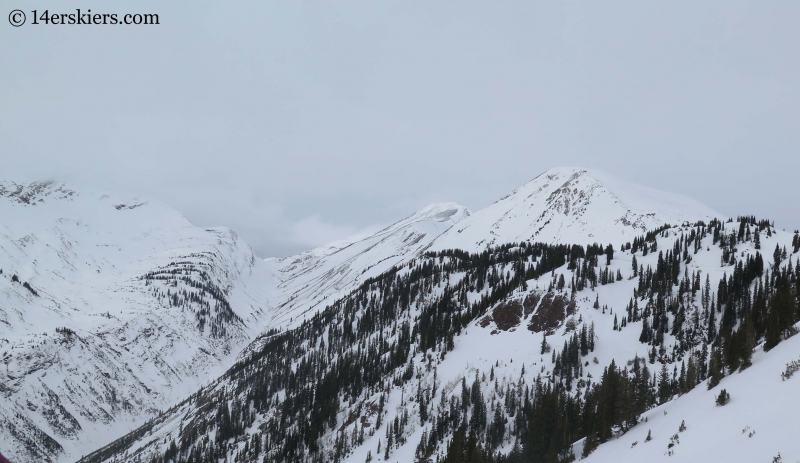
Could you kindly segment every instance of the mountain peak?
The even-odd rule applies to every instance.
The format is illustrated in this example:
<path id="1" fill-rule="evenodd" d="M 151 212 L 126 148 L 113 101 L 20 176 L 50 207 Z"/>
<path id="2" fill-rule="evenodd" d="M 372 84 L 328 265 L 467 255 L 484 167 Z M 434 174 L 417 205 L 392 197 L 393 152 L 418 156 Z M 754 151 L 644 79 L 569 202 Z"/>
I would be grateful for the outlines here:
<path id="1" fill-rule="evenodd" d="M 493 204 L 473 214 L 435 240 L 431 246 L 431 250 L 454 248 L 481 250 L 489 246 L 522 241 L 536 241 L 543 242 L 620 244 L 666 223 L 676 224 L 710 219 L 721 215 L 698 202 L 683 196 L 629 183 L 603 172 L 575 167 L 559 167 L 548 170 Z"/>

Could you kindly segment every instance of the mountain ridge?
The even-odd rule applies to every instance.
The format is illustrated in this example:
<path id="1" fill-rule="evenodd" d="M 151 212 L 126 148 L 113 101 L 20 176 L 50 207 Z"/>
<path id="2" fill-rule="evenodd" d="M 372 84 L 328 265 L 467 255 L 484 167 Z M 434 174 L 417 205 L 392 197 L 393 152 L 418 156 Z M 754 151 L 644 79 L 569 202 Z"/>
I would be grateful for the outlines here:
<path id="1" fill-rule="evenodd" d="M 458 250 L 428 252 L 367 282 L 296 328 L 274 336 L 221 377 L 143 429 L 82 459 L 81 463 L 120 462 L 123 455 L 145 462 L 203 461 L 208 454 L 240 461 L 323 461 L 357 463 L 364 461 L 526 461 L 520 452 L 536 452 L 536 432 L 527 430 L 541 400 L 563 413 L 590 407 L 584 426 L 597 426 L 605 433 L 591 444 L 581 437 L 581 426 L 556 441 L 563 428 L 545 438 L 560 458 L 588 456 L 589 461 L 613 458 L 637 462 L 643 448 L 649 456 L 691 455 L 697 444 L 671 449 L 675 442 L 665 435 L 659 409 L 699 395 L 709 402 L 720 389 L 702 393 L 721 379 L 723 388 L 736 384 L 738 367 L 715 367 L 722 348 L 745 331 L 736 321 L 741 291 L 754 290 L 753 306 L 769 308 L 770 292 L 800 275 L 800 237 L 776 230 L 767 222 L 743 218 L 741 222 L 713 222 L 664 227 L 640 237 L 611 253 L 601 247 L 514 243 L 471 254 Z M 599 401 L 613 371 L 617 382 L 643 389 L 630 402 L 636 406 L 635 422 L 601 420 Z M 632 442 L 647 432 L 646 417 L 658 432 L 651 446 L 639 438 L 635 452 L 609 454 L 606 448 L 635 447 Z M 768 345 L 758 344 L 750 361 L 761 371 Z M 710 427 L 694 414 L 690 417 L 688 435 Z M 786 458 L 800 454 L 800 447 L 787 443 L 781 450 Z M 779 359 L 771 361 L 772 383 L 780 383 Z M 760 254 L 760 247 L 777 250 L 773 258 Z M 572 413 L 564 423 L 584 415 Z M 758 455 L 772 451 L 758 447 Z M 710 279 L 704 289 L 701 276 Z M 784 345 L 797 346 L 793 338 Z"/>
<path id="2" fill-rule="evenodd" d="M 374 431 L 392 419 L 422 419 L 422 424 L 397 433 L 390 457 L 411 461 L 419 457 L 412 444 L 431 431 L 422 416 L 422 402 L 434 409 L 447 404 L 432 395 L 406 402 L 416 389 L 437 390 L 437 376 L 454 401 L 458 382 L 475 372 L 503 374 L 505 388 L 512 377 L 536 379 L 518 368 L 523 364 L 556 379 L 556 366 L 534 355 L 543 331 L 556 342 L 569 341 L 570 324 L 596 322 L 601 339 L 614 339 L 621 345 L 610 349 L 602 340 L 597 351 L 602 364 L 585 368 L 597 378 L 608 359 L 629 360 L 631 355 L 651 355 L 631 330 L 613 329 L 604 305 L 621 314 L 645 276 L 630 267 L 634 262 L 659 268 L 662 255 L 688 275 L 708 274 L 715 286 L 736 272 L 736 262 L 749 264 L 763 243 L 765 267 L 772 268 L 766 252 L 773 245 L 796 247 L 797 238 L 747 217 L 723 223 L 715 212 L 692 200 L 625 184 L 596 171 L 562 167 L 546 172 L 475 214 L 455 203 L 435 203 L 373 234 L 342 240 L 284 259 L 257 259 L 232 230 L 194 227 L 182 215 L 153 201 L 100 196 L 53 182 L 28 186 L 0 183 L 0 196 L 8 199 L 13 212 L 36 210 L 27 226 L 0 228 L 0 268 L 13 262 L 20 283 L 11 282 L 2 296 L 35 305 L 40 301 L 22 282 L 45 297 L 79 299 L 81 292 L 64 292 L 48 274 L 89 257 L 94 263 L 86 269 L 114 278 L 102 280 L 107 304 L 120 308 L 114 293 L 141 294 L 140 305 L 149 307 L 135 325 L 113 322 L 118 316 L 107 311 L 110 322 L 66 326 L 59 322 L 13 341 L 14 352 L 33 340 L 46 347 L 25 347 L 25 355 L 15 354 L 6 373 L 13 390 L 3 392 L 17 402 L 3 413 L 14 418 L 5 422 L 5 429 L 16 426 L 18 444 L 33 445 L 23 437 L 56 435 L 56 444 L 70 443 L 65 450 L 22 455 L 23 461 L 85 453 L 81 437 L 101 423 L 114 429 L 91 441 L 96 447 L 149 418 L 154 419 L 81 461 L 125 461 L 133 443 L 135 459 L 171 455 L 170 440 L 177 440 L 183 460 L 202 446 L 178 428 L 210 422 L 194 408 L 195 400 L 221 407 L 223 398 L 231 404 L 244 399 L 231 391 L 242 390 L 236 379 L 242 368 L 268 368 L 254 360 L 305 334 L 322 319 L 330 324 L 297 352 L 307 352 L 286 365 L 289 370 L 330 357 L 328 368 L 339 368 L 334 360 L 372 345 L 383 361 L 371 366 L 386 376 L 367 390 L 336 402 L 337 413 L 331 417 L 340 431 L 324 423 L 318 444 L 341 451 L 338 458 L 323 451 L 309 461 L 363 462 L 380 437 Z M 29 365 L 17 359 L 52 357 L 58 346 L 76 346 L 73 360 L 54 357 L 68 368 L 82 358 L 106 359 L 84 363 L 83 378 L 111 374 L 113 381 L 101 381 L 106 390 L 128 391 L 146 411 L 125 422 L 117 400 L 106 398 L 86 409 L 63 390 L 20 384 L 15 373 Z M 137 351 L 139 363 L 118 354 L 148 330 L 159 332 L 167 326 L 171 334 L 156 339 L 180 339 L 214 365 L 189 374 L 193 378 L 159 401 L 149 388 L 188 373 L 187 367 L 177 368 L 146 350 Z M 268 437 L 275 410 L 260 409 L 244 441 L 234 428 L 226 453 L 231 458 L 262 458 L 244 442 Z M 407 308 L 365 339 L 341 345 L 334 337 L 369 334 L 378 306 L 392 303 L 391 295 L 412 277 L 416 283 L 394 303 Z M 43 222 L 55 200 L 68 202 L 73 213 L 89 196 L 106 211 L 96 217 L 65 220 L 60 213 Z M 434 345 L 421 336 L 433 328 L 424 321 L 442 311 L 458 329 L 456 333 L 436 332 Z M 129 362 L 140 369 L 155 360 L 162 372 L 144 382 L 114 369 Z M 360 413 L 361 433 L 368 427 L 367 444 L 341 447 L 342 431 L 358 433 L 349 418 Z M 684 300 L 686 315 L 666 314 L 669 323 L 709 316 L 693 297 Z M 145 252 L 127 260 L 130 271 L 121 273 L 114 249 Z M 666 334 L 667 362 L 674 367 L 679 334 Z M 22 251 L 39 243 L 39 249 L 72 259 L 40 259 Z M 49 399 L 29 402 L 48 413 L 49 421 L 22 401 L 32 391 Z M 198 323 L 209 340 L 224 332 L 228 340 L 211 348 L 197 334 Z M 547 311 L 561 306 L 568 314 L 553 325 Z M 226 435 L 212 419 L 211 445 Z M 447 455 L 446 441 L 439 441 L 427 455 Z M 493 401 L 498 398 L 484 382 L 479 381 L 481 393 Z M 119 222 L 117 214 L 138 214 L 136 223 Z M 266 400 L 275 406 L 288 397 L 286 390 Z M 161 417 L 158 411 L 182 397 L 187 397 Z M 179 309 L 183 321 L 158 315 Z M 520 426 L 508 423 L 506 430 L 519 439 Z M 375 413 L 379 398 L 387 403 L 388 409 Z M 85 310 L 102 321 L 103 310 Z M 507 454 L 511 449 L 506 439 L 498 448 Z M 305 425 L 290 418 L 292 431 Z M 452 440 L 454 428 L 439 436 Z M 47 348 L 46 334 L 58 340 Z M 411 367 L 411 374 L 390 369 Z M 272 362 L 286 362 L 289 357 L 275 357 Z M 111 419 L 99 418 L 106 409 Z M 628 324 L 642 326 L 641 318 Z"/>

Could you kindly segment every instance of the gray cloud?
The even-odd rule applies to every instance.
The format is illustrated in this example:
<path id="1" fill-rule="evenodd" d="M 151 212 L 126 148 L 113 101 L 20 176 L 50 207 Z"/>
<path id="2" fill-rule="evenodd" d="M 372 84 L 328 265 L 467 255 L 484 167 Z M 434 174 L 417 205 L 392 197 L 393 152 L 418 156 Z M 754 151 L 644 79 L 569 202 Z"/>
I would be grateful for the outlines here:
<path id="1" fill-rule="evenodd" d="M 15 180 L 62 178 L 159 197 L 200 225 L 226 225 L 238 231 L 262 256 L 291 254 L 344 235 L 399 219 L 430 202 L 455 200 L 473 209 L 485 206 L 550 166 L 577 165 L 610 171 L 623 178 L 694 197 L 725 214 L 754 214 L 775 219 L 779 227 L 800 228 L 797 212 L 800 132 L 800 34 L 795 23 L 800 7 L 792 3 L 725 2 L 560 4 L 440 2 L 169 2 L 146 1 L 105 4 L 102 12 L 157 12 L 160 26 L 0 26 L 0 128 L 2 177 Z M 68 11 L 81 5 L 44 1 L 35 5 L 39 10 Z"/>

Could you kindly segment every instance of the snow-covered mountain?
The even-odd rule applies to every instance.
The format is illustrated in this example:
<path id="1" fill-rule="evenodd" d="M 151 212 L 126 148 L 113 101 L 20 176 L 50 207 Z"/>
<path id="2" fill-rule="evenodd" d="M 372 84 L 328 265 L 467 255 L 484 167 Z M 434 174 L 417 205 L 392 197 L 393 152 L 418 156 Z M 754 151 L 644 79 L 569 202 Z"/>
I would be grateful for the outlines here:
<path id="1" fill-rule="evenodd" d="M 585 248 L 582 257 L 573 246 L 520 245 L 490 248 L 486 255 L 458 251 L 422 256 L 365 283 L 309 320 L 259 346 L 225 375 L 146 426 L 81 460 L 85 463 L 135 461 L 196 462 L 212 454 L 214 461 L 323 461 L 355 463 L 381 461 L 540 461 L 523 457 L 540 429 L 551 443 L 553 428 L 575 421 L 552 458 L 581 457 L 586 443 L 580 436 L 582 426 L 608 426 L 608 433 L 588 461 L 638 461 L 675 456 L 686 461 L 702 461 L 709 454 L 729 455 L 728 441 L 753 456 L 782 454 L 790 462 L 800 457 L 800 448 L 770 416 L 777 407 L 756 390 L 775 391 L 785 409 L 774 416 L 787 419 L 798 411 L 796 378 L 781 382 L 781 373 L 789 371 L 796 337 L 766 353 L 763 342 L 756 345 L 750 368 L 728 367 L 737 357 L 715 364 L 716 358 L 728 357 L 727 345 L 747 330 L 740 317 L 762 318 L 756 332 L 766 331 L 782 281 L 792 281 L 793 298 L 800 269 L 798 236 L 746 218 L 739 222 L 715 222 L 675 226 L 635 238 L 630 249 L 617 249 L 611 256 Z M 636 405 L 636 422 L 602 421 L 604 399 L 614 408 Z M 469 445 L 493 452 L 476 460 L 464 459 L 452 452 L 468 452 Z M 771 432 L 762 442 L 731 432 L 737 428 Z M 730 408 L 714 407 L 714 397 L 728 387 L 733 397 Z M 717 372 L 727 376 L 709 393 L 705 389 Z M 535 413 L 548 413 L 552 424 L 536 425 Z M 751 306 L 744 305 L 738 293 L 752 291 Z M 619 389 L 620 376 L 639 389 Z M 584 399 L 591 422 L 581 418 Z M 716 419 L 732 419 L 723 426 L 715 426 Z M 760 250 L 779 249 L 772 258 Z M 612 367 L 618 376 L 607 379 Z M 688 430 L 678 431 L 683 420 Z"/>
<path id="2" fill-rule="evenodd" d="M 561 167 L 549 170 L 486 208 L 480 210 L 435 240 L 430 247 L 433 252 L 448 249 L 480 250 L 492 246 L 524 241 L 553 243 L 588 244 L 594 243 L 618 245 L 665 224 L 679 225 L 685 222 L 707 221 L 722 216 L 697 201 L 678 195 L 624 182 L 606 173 L 578 168 Z"/>
<path id="3" fill-rule="evenodd" d="M 204 229 L 193 226 L 182 215 L 155 201 L 114 197 L 53 182 L 24 185 L 0 182 L 0 350 L 4 364 L 0 370 L 0 439 L 3 451 L 18 461 L 70 461 L 152 417 L 160 409 L 181 398 L 226 369 L 239 349 L 260 332 L 270 308 L 266 296 L 272 291 L 269 270 L 233 232 L 224 228 Z"/>
<path id="4" fill-rule="evenodd" d="M 260 335 L 287 327 L 293 319 L 319 308 L 321 302 L 339 297 L 363 281 L 410 257 L 469 211 L 455 204 L 434 204 L 371 236 L 337 243 L 285 259 L 260 259 L 230 230 L 222 228 L 205 229 L 193 226 L 181 214 L 154 200 L 122 198 L 54 182 L 21 185 L 9 182 L 0 184 L 0 348 L 5 365 L 0 370 L 3 400 L 0 404 L 0 448 L 19 462 L 69 461 L 129 431 L 230 368 L 243 347 Z"/>
<path id="5" fill-rule="evenodd" d="M 372 234 L 338 241 L 297 255 L 284 258 L 269 258 L 265 260 L 276 279 L 277 292 L 273 298 L 275 304 L 265 325 L 271 328 L 240 353 L 239 358 L 245 358 L 272 336 L 275 331 L 298 326 L 303 321 L 337 299 L 345 296 L 365 281 L 414 258 L 436 237 L 471 214 L 469 210 L 455 203 L 435 203 L 427 206 L 408 217 Z"/>
<path id="6" fill-rule="evenodd" d="M 149 422 L 81 459 L 82 463 L 117 462 L 164 463 L 247 462 L 492 461 L 499 463 L 536 460 L 546 450 L 551 459 L 581 458 L 584 447 L 589 461 L 641 461 L 665 457 L 697 462 L 741 436 L 728 436 L 739 419 L 759 434 L 730 446 L 758 459 L 781 452 L 785 462 L 800 458 L 800 448 L 770 421 L 769 401 L 752 393 L 762 387 L 785 400 L 784 418 L 800 410 L 792 398 L 796 378 L 780 382 L 798 340 L 793 337 L 767 349 L 790 334 L 796 318 L 776 315 L 792 296 L 797 304 L 800 236 L 778 230 L 770 222 L 747 217 L 729 220 L 693 200 L 628 184 L 602 173 L 562 167 L 548 171 L 494 204 L 473 214 L 457 204 L 434 204 L 373 235 L 341 241 L 290 258 L 258 260 L 227 246 L 229 257 L 198 262 L 212 278 L 207 280 L 195 271 L 194 281 L 230 282 L 228 293 L 199 285 L 218 311 L 235 313 L 224 321 L 226 344 L 211 351 L 215 366 L 182 381 L 182 391 L 209 379 L 213 369 L 231 368 L 163 413 L 153 413 L 171 402 L 148 395 Z M 115 244 L 127 250 L 128 241 L 148 243 L 127 265 L 106 254 L 94 258 L 124 276 L 107 279 L 117 285 L 98 288 L 92 266 L 80 276 L 108 301 L 87 303 L 72 315 L 76 323 L 54 322 L 52 326 L 80 327 L 79 339 L 63 328 L 46 338 L 76 344 L 100 336 L 87 317 L 101 303 L 114 308 L 140 298 L 150 319 L 179 310 L 182 316 L 152 322 L 198 327 L 196 301 L 168 303 L 177 290 L 198 287 L 181 279 L 185 257 L 203 255 L 208 230 L 196 229 L 169 210 L 163 217 L 135 220 L 94 233 L 123 236 Z M 41 437 L 26 419 L 52 435 L 61 423 L 69 423 L 56 406 L 38 416 L 22 399 L 33 393 L 48 394 L 32 382 L 19 385 L 12 395 L 15 431 L 0 436 L 18 442 Z M 37 276 L 59 266 L 53 257 L 33 277 L 16 268 L 18 279 L 7 284 L 39 312 L 47 307 L 33 294 L 55 283 Z M 99 346 L 88 366 L 104 355 L 123 367 L 131 359 L 120 356 L 121 342 Z M 171 356 L 147 350 L 144 334 L 138 335 L 137 355 L 152 357 L 134 364 L 136 375 L 159 358 Z M 96 374 L 77 375 L 87 384 L 115 385 L 95 366 Z M 105 442 L 135 422 L 118 413 Z M 113 200 L 110 212 L 142 210 L 137 202 Z M 734 399 L 723 408 L 710 403 L 724 386 Z M 47 196 L 73 198 L 66 188 L 50 184 Z M 200 338 L 214 347 L 220 333 L 207 327 Z M 67 385 L 81 369 L 55 369 Z M 730 429 L 714 434 L 719 416 L 730 420 Z M 554 425 L 541 429 L 542 409 Z M 97 443 L 80 432 L 71 441 Z M 171 266 L 152 256 L 177 256 Z M 75 261 L 94 254 L 81 247 Z M 706 392 L 706 383 L 721 379 L 721 384 Z M 66 387 L 56 392 L 78 402 Z M 84 416 L 64 406 L 84 426 Z M 202 342 L 184 333 L 190 347 Z M 547 445 L 532 437 L 546 434 Z M 758 442 L 763 430 L 771 436 Z"/>

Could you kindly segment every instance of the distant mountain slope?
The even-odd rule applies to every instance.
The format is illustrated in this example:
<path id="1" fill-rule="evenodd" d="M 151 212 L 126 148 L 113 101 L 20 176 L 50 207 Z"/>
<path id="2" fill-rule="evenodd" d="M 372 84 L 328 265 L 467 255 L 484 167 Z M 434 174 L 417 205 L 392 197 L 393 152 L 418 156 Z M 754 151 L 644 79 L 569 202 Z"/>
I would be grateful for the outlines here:
<path id="1" fill-rule="evenodd" d="M 524 241 L 554 243 L 575 243 L 584 245 L 594 243 L 618 245 L 666 223 L 674 225 L 724 217 L 698 202 L 686 197 L 624 182 L 605 173 L 577 168 L 560 167 L 549 170 L 491 205 L 478 211 L 435 240 L 429 248 L 433 251 L 449 249 L 479 250 L 491 246 Z"/>
<path id="2" fill-rule="evenodd" d="M 468 209 L 455 203 L 437 203 L 429 205 L 413 214 L 369 236 L 340 241 L 287 258 L 267 260 L 281 279 L 279 287 L 284 293 L 284 301 L 275 312 L 274 325 L 284 324 L 291 318 L 301 317 L 311 310 L 320 309 L 334 300 L 347 294 L 367 279 L 378 275 L 394 266 L 412 258 L 438 236 L 454 225 L 469 217 L 471 213 Z"/>
<path id="3" fill-rule="evenodd" d="M 230 230 L 196 228 L 178 213 L 157 202 L 114 197 L 51 182 L 22 185 L 6 182 L 0 184 L 0 351 L 4 365 L 0 365 L 0 448 L 16 462 L 67 461 L 127 431 L 215 376 L 248 341 L 261 331 L 269 306 L 272 277 L 267 266 Z"/>

